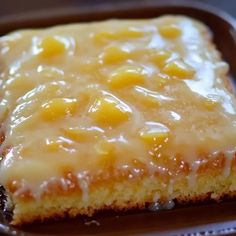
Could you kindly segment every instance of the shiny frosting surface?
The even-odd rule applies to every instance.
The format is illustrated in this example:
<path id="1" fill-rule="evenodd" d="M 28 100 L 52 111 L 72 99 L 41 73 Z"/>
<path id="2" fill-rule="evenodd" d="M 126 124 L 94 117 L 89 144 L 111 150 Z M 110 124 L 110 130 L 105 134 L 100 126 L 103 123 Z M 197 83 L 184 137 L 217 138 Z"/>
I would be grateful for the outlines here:
<path id="1" fill-rule="evenodd" d="M 100 23 L 78 24 L 56 27 L 43 30 L 27 30 L 15 32 L 0 38 L 0 94 L 1 98 L 0 107 L 1 133 L 3 134 L 1 149 L 0 178 L 1 185 L 21 181 L 27 186 L 43 188 L 51 179 L 60 179 L 67 171 L 79 177 L 84 173 L 95 175 L 99 173 L 107 173 L 111 167 L 120 171 L 127 169 L 133 170 L 133 174 L 139 174 L 138 162 L 149 171 L 150 175 L 154 172 L 167 172 L 173 176 L 169 167 L 171 163 L 178 162 L 179 168 L 186 162 L 191 169 L 195 169 L 203 158 L 214 158 L 215 154 L 222 152 L 230 161 L 236 148 L 236 103 L 234 95 L 227 89 L 227 64 L 221 60 L 219 54 L 212 43 L 209 30 L 201 24 L 185 17 L 166 16 L 157 19 L 129 21 L 112 20 Z"/>

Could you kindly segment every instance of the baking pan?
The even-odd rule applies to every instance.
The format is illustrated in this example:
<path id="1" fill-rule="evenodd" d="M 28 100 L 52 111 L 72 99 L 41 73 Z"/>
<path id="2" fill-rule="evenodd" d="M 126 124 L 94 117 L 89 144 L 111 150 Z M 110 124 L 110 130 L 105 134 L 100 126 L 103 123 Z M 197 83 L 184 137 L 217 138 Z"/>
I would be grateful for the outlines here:
<path id="1" fill-rule="evenodd" d="M 102 212 L 91 218 L 85 217 L 78 217 L 78 219 L 49 222 L 42 224 L 34 224 L 18 229 L 10 227 L 0 211 L 0 234 L 29 236 L 40 235 L 128 235 L 132 234 L 141 235 L 184 235 L 188 236 L 201 235 L 223 235 L 236 234 L 236 201 L 228 201 L 221 203 L 210 203 L 202 205 L 186 206 L 177 206 L 173 210 L 156 212 L 142 211 L 130 211 L 123 213 Z M 88 6 L 81 8 L 70 8 L 50 10 L 50 12 L 37 12 L 26 15 L 6 17 L 1 19 L 0 24 L 0 35 L 23 28 L 37 28 L 75 22 L 82 22 L 95 21 L 114 18 L 148 18 L 157 17 L 164 14 L 180 14 L 189 16 L 199 20 L 208 25 L 212 32 L 214 37 L 214 41 L 222 55 L 223 59 L 229 63 L 230 67 L 230 77 L 233 83 L 236 84 L 236 24 L 233 18 L 220 10 L 207 5 L 194 2 L 172 1 L 161 3 L 154 1 L 129 1 L 125 3 L 104 4 Z"/>

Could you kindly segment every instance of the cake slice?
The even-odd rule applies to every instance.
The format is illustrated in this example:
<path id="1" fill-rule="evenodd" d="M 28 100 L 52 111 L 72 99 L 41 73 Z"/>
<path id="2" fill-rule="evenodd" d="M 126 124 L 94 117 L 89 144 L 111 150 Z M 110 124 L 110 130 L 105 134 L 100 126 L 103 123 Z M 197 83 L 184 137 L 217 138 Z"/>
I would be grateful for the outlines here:
<path id="1" fill-rule="evenodd" d="M 228 65 L 223 61 L 213 43 L 209 29 L 201 23 L 183 16 L 164 16 L 156 19 L 144 20 L 111 20 L 103 22 L 60 26 L 41 30 L 26 30 L 14 32 L 0 38 L 1 100 L 0 104 L 1 140 L 0 184 L 4 187 L 7 198 L 6 208 L 13 213 L 11 224 L 20 225 L 37 221 L 81 215 L 92 215 L 96 212 L 104 209 L 123 210 L 134 208 L 143 208 L 152 203 L 164 204 L 172 200 L 182 203 L 210 199 L 220 200 L 224 196 L 234 197 L 236 192 L 236 100 L 227 77 Z"/>

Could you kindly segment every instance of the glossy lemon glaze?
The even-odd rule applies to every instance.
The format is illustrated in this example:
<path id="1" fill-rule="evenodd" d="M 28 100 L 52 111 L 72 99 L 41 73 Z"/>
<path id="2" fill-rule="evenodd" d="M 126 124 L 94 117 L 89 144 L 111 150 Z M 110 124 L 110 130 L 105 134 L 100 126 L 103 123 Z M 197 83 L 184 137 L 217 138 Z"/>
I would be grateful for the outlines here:
<path id="1" fill-rule="evenodd" d="M 1 147 L 2 158 L 0 170 L 0 183 L 4 185 L 17 181 L 21 181 L 33 189 L 45 188 L 50 180 L 60 178 L 68 171 L 79 177 L 83 173 L 95 174 L 101 172 L 106 173 L 110 165 L 119 171 L 131 168 L 137 175 L 140 171 L 134 163 L 140 163 L 148 169 L 151 175 L 155 172 L 166 172 L 171 176 L 176 175 L 168 169 L 168 163 L 181 159 L 179 167 L 186 162 L 194 172 L 202 157 L 213 158 L 216 153 L 223 152 L 230 161 L 236 148 L 236 102 L 234 97 L 226 88 L 227 63 L 222 62 L 210 39 L 209 31 L 201 24 L 185 17 L 166 16 L 158 19 L 134 21 L 119 21 L 113 20 L 101 23 L 66 25 L 43 30 L 28 30 L 15 32 L 0 38 L 0 52 L 1 100 L 0 107 L 1 131 L 6 135 Z"/>

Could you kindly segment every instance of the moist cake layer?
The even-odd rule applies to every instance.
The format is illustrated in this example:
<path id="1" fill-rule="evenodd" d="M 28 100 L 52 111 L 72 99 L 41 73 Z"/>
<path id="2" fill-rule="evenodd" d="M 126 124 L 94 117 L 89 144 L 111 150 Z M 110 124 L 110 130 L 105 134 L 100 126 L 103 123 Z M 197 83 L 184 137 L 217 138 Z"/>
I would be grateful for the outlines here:
<path id="1" fill-rule="evenodd" d="M 157 19 L 143 20 L 113 20 L 97 23 L 66 25 L 40 30 L 25 30 L 15 32 L 0 38 L 0 59 L 1 93 L 0 113 L 2 140 L 1 148 L 0 183 L 5 187 L 15 212 L 12 219 L 16 224 L 66 213 L 73 208 L 73 215 L 88 213 L 104 208 L 127 208 L 134 206 L 143 206 L 147 202 L 173 198 L 189 200 L 202 194 L 215 193 L 215 197 L 235 191 L 236 187 L 232 173 L 236 147 L 236 101 L 227 80 L 228 65 L 221 58 L 211 41 L 211 35 L 208 29 L 200 23 L 183 16 L 165 16 Z M 104 194 L 99 204 L 91 202 L 97 189 L 113 193 L 113 197 Z M 135 178 L 129 196 L 123 196 L 125 187 L 131 183 Z M 201 191 L 199 185 L 200 177 L 206 181 L 207 190 Z M 43 200 L 47 202 L 44 213 L 40 214 L 38 207 Z M 148 182 L 146 194 L 141 189 L 141 180 Z M 69 207 L 62 204 L 64 197 L 73 203 Z M 212 175 L 220 179 L 218 186 L 212 179 Z M 172 193 L 174 188 L 181 189 L 177 194 Z M 45 214 L 49 209 L 53 209 L 48 216 Z M 60 213 L 55 209 L 60 205 Z M 134 196 L 138 191 L 139 197 Z"/>

